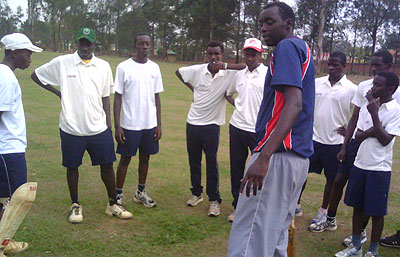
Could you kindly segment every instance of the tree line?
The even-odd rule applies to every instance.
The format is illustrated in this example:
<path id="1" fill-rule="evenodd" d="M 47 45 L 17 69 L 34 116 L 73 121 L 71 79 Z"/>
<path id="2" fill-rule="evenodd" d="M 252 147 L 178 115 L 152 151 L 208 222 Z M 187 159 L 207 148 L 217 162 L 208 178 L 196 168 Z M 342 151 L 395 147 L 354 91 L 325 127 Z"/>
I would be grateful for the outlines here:
<path id="1" fill-rule="evenodd" d="M 16 31 L 20 31 L 26 34 L 36 43 L 48 50 L 64 52 L 71 51 L 74 47 L 76 31 L 84 25 L 96 29 L 98 40 L 98 51 L 107 54 L 129 55 L 132 49 L 134 35 L 138 33 L 148 33 L 151 37 L 158 58 L 165 59 L 171 54 L 179 61 L 201 61 L 204 57 L 204 47 L 211 40 L 223 41 L 227 47 L 225 55 L 239 62 L 239 53 L 245 38 L 260 36 L 257 20 L 262 8 L 270 1 L 254 0 L 28 0 L 27 19 L 23 20 L 23 10 L 19 8 L 15 13 L 11 10 L 6 0 L 0 0 L 0 36 Z M 357 64 L 367 63 L 377 47 L 394 51 L 395 63 L 399 63 L 400 39 L 400 0 L 297 0 L 295 32 L 309 44 L 316 58 L 318 72 L 328 53 L 335 50 L 343 51 L 349 58 L 351 73 Z"/>

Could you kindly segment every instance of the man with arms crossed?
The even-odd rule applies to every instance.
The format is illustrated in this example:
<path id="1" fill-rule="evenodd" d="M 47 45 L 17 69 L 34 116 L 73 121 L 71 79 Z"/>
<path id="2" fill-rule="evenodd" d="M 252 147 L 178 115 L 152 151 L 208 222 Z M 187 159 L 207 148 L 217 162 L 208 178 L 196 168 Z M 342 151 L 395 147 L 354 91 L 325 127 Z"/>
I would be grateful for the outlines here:
<path id="1" fill-rule="evenodd" d="M 275 2 L 267 5 L 260 14 L 259 21 L 261 33 L 267 46 L 276 46 L 273 53 L 265 82 L 264 95 L 256 123 L 257 146 L 249 161 L 247 170 L 241 184 L 240 192 L 246 192 L 240 195 L 230 236 L 228 256 L 232 257 L 245 256 L 252 257 L 287 256 L 288 228 L 293 218 L 296 205 L 302 186 L 306 179 L 309 166 L 309 158 L 313 153 L 312 137 L 313 131 L 313 120 L 315 89 L 314 66 L 311 51 L 303 40 L 293 36 L 295 17 L 293 10 L 286 4 L 281 2 Z"/>
<path id="2" fill-rule="evenodd" d="M 68 220 L 72 223 L 79 223 L 83 221 L 82 209 L 78 200 L 78 183 L 79 175 L 78 168 L 82 162 L 83 153 L 87 150 L 92 160 L 92 165 L 100 165 L 101 177 L 106 187 L 109 199 L 109 203 L 106 209 L 106 214 L 124 219 L 132 218 L 132 214 L 125 210 L 117 201 L 116 196 L 113 163 L 116 159 L 111 128 L 110 105 L 109 97 L 113 81 L 110 65 L 105 61 L 96 57 L 92 53 L 95 47 L 96 37 L 95 33 L 92 29 L 84 27 L 78 31 L 76 40 L 78 50 L 74 53 L 57 57 L 36 69 L 32 74 L 32 78 L 38 85 L 55 94 L 61 99 L 60 130 L 61 144 L 63 160 L 62 164 L 67 168 L 67 179 L 72 203 Z M 60 86 L 60 90 L 56 89 L 52 85 Z"/>
<path id="3" fill-rule="evenodd" d="M 120 161 L 117 171 L 117 198 L 122 203 L 122 191 L 128 167 L 132 156 L 136 155 L 137 150 L 139 149 L 139 164 L 138 168 L 139 180 L 138 188 L 134 195 L 134 201 L 142 203 L 145 207 L 153 207 L 157 204 L 147 194 L 145 190 L 145 186 L 148 170 L 150 154 L 156 154 L 159 149 L 158 142 L 161 137 L 161 107 L 159 93 L 163 91 L 163 87 L 160 69 L 156 63 L 148 59 L 148 55 L 150 46 L 150 37 L 146 34 L 138 34 L 134 40 L 134 47 L 137 55 L 119 64 L 117 67 L 115 83 L 114 116 L 116 134 L 115 136 L 118 143 L 117 152 L 122 155 Z M 121 114 L 121 105 L 122 107 L 122 117 Z"/>
<path id="4" fill-rule="evenodd" d="M 261 54 L 263 50 L 261 41 L 255 38 L 250 38 L 245 41 L 243 49 L 244 60 L 247 67 L 236 74 L 230 87 L 227 92 L 226 98 L 235 108 L 230 121 L 229 128 L 230 161 L 231 183 L 231 190 L 233 198 L 232 206 L 236 209 L 237 202 L 239 195 L 240 184 L 243 177 L 245 166 L 248 155 L 248 150 L 253 151 L 256 145 L 256 140 L 255 127 L 257 116 L 263 96 L 265 77 L 268 69 L 265 65 L 261 63 Z M 228 222 L 233 222 L 234 216 L 234 212 L 228 216 Z M 234 100 L 232 95 L 237 92 L 237 96 Z"/>
<path id="5" fill-rule="evenodd" d="M 27 169 L 25 157 L 25 150 L 27 146 L 25 117 L 21 95 L 21 89 L 18 81 L 14 73 L 17 68 L 24 70 L 30 66 L 32 52 L 42 52 L 41 48 L 34 46 L 26 35 L 19 33 L 5 35 L 0 41 L 4 45 L 5 51 L 4 57 L 0 65 L 0 221 L 4 210 L 6 201 L 8 201 L 18 187 L 27 182 Z M 18 242 L 11 239 L 4 249 L 0 245 L 0 256 L 2 256 L 2 250 L 5 253 L 16 253 L 24 250 L 28 248 L 28 243 L 24 242 Z"/>

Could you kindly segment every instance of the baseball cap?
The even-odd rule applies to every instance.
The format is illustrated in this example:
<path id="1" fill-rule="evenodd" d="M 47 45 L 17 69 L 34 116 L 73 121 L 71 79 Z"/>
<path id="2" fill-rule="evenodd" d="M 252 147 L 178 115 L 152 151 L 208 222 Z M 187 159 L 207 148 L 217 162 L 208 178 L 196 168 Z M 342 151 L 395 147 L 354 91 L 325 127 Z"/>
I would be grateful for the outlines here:
<path id="1" fill-rule="evenodd" d="M 77 40 L 84 38 L 85 38 L 91 42 L 93 43 L 96 42 L 96 35 L 93 29 L 86 27 L 84 27 L 80 29 L 77 34 Z"/>
<path id="2" fill-rule="evenodd" d="M 259 39 L 255 38 L 248 38 L 250 39 L 246 39 L 245 42 L 243 49 L 244 50 L 248 48 L 251 48 L 259 52 L 262 52 L 263 50 L 262 43 Z"/>
<path id="3" fill-rule="evenodd" d="M 32 44 L 32 43 L 29 38 L 25 35 L 21 33 L 14 33 L 6 35 L 0 40 L 6 50 L 14 50 L 25 49 L 29 50 L 33 52 L 41 52 L 44 50 L 40 48 Z"/>

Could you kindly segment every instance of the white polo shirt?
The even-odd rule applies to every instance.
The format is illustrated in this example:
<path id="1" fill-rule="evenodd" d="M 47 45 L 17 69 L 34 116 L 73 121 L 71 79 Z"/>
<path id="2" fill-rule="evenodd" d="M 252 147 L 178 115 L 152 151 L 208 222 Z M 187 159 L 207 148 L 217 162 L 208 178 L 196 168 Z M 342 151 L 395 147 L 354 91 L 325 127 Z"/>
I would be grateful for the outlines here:
<path id="1" fill-rule="evenodd" d="M 247 67 L 243 70 L 238 71 L 235 76 L 226 94 L 231 97 L 234 93 L 238 94 L 235 100 L 235 109 L 232 115 L 230 122 L 231 125 L 242 130 L 255 133 L 255 127 L 259 110 L 263 97 L 265 77 L 268 69 L 262 62 L 258 67 L 251 72 Z"/>
<path id="2" fill-rule="evenodd" d="M 109 96 L 112 89 L 113 83 L 112 72 L 109 63 L 94 56 L 88 64 L 85 64 L 79 56 L 77 52 L 57 57 L 36 69 L 35 72 L 40 81 L 46 85 L 48 84 L 56 86 L 60 86 L 61 96 L 61 109 L 59 125 L 60 129 L 67 133 L 78 136 L 89 136 L 99 134 L 107 129 L 105 113 L 103 109 L 102 98 Z"/>
<path id="3" fill-rule="evenodd" d="M 367 80 L 360 83 L 358 87 L 357 91 L 352 101 L 352 103 L 356 106 L 361 108 L 362 106 L 368 102 L 365 96 L 366 96 L 367 92 L 372 88 L 373 84 L 373 78 L 368 80 Z M 399 87 L 393 95 L 392 96 L 394 100 L 395 98 L 400 105 L 400 89 Z"/>
<path id="4" fill-rule="evenodd" d="M 115 91 L 122 95 L 122 100 L 121 127 L 130 130 L 137 130 L 150 129 L 157 126 L 157 116 L 155 100 L 155 94 L 158 93 L 163 92 L 163 87 L 161 73 L 158 64 L 150 60 L 145 63 L 138 63 L 131 58 L 120 63 L 117 67 L 115 81 Z"/>
<path id="5" fill-rule="evenodd" d="M 340 127 L 346 126 L 351 115 L 352 106 L 351 102 L 357 90 L 357 86 L 347 79 L 346 75 L 344 75 L 338 82 L 333 85 L 329 82 L 329 76 L 320 77 L 315 80 L 315 102 L 314 117 L 313 136 L 313 140 L 323 144 L 331 145 L 338 144 L 342 144 L 344 140 L 344 137 L 338 134 L 336 130 Z"/>
<path id="6" fill-rule="evenodd" d="M 189 83 L 193 86 L 194 94 L 194 98 L 189 111 L 187 121 L 189 124 L 196 125 L 208 125 L 212 124 L 221 125 L 225 124 L 225 117 L 226 101 L 224 97 L 227 90 L 233 78 L 237 71 L 229 70 L 220 70 L 213 78 L 211 73 L 207 70 L 208 63 L 206 64 L 202 64 L 179 68 L 179 72 L 181 75 L 184 82 Z"/>
<path id="7" fill-rule="evenodd" d="M 0 119 L 0 154 L 19 153 L 24 153 L 27 146 L 26 129 L 24 111 L 21 96 L 21 89 L 17 79 L 14 73 L 9 66 L 0 63 L 0 112 L 2 112 Z"/>
<path id="8" fill-rule="evenodd" d="M 356 167 L 367 170 L 378 171 L 391 171 L 393 154 L 393 147 L 395 140 L 395 138 L 386 146 L 381 145 L 377 138 L 369 137 L 360 144 L 354 164 Z M 389 102 L 382 104 L 379 109 L 378 114 L 383 127 L 387 133 L 396 136 L 400 136 L 400 106 L 397 101 L 394 99 Z M 365 131 L 373 126 L 373 124 L 371 116 L 367 109 L 367 105 L 363 105 L 361 108 L 357 125 L 357 129 Z"/>

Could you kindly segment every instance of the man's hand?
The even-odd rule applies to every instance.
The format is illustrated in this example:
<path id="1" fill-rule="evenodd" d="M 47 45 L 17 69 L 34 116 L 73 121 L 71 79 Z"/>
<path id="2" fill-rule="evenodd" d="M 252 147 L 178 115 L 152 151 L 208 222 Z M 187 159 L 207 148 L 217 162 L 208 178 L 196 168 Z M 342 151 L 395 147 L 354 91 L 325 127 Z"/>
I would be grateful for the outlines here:
<path id="1" fill-rule="evenodd" d="M 370 114 L 377 114 L 380 106 L 380 98 L 374 98 L 371 90 L 369 90 L 366 95 L 368 102 L 367 108 Z"/>
<path id="2" fill-rule="evenodd" d="M 224 69 L 224 62 L 220 61 L 217 61 L 209 63 L 209 70 L 215 72 L 216 74 L 219 70 Z"/>
<path id="3" fill-rule="evenodd" d="M 344 148 L 343 146 L 337 155 L 337 159 L 341 164 L 345 159 L 346 153 L 347 149 L 346 151 L 346 145 Z"/>
<path id="4" fill-rule="evenodd" d="M 157 126 L 155 129 L 154 137 L 154 141 L 157 141 L 161 139 L 162 133 L 161 126 Z"/>
<path id="5" fill-rule="evenodd" d="M 124 142 L 126 139 L 124 135 L 124 133 L 121 127 L 116 127 L 115 130 L 115 137 L 118 143 L 122 145 L 124 145 Z"/>
<path id="6" fill-rule="evenodd" d="M 257 195 L 257 189 L 261 191 L 263 184 L 263 180 L 267 173 L 269 165 L 269 159 L 263 159 L 260 154 L 257 159 L 255 161 L 248 169 L 246 173 L 244 178 L 241 180 L 241 184 L 239 193 L 241 194 L 242 193 L 245 186 L 246 186 L 246 196 L 249 197 L 250 195 L 250 190 L 252 185 L 253 187 L 253 195 Z"/>
<path id="7" fill-rule="evenodd" d="M 337 128 L 336 131 L 339 135 L 345 136 L 346 134 L 346 127 L 344 126 Z"/>

